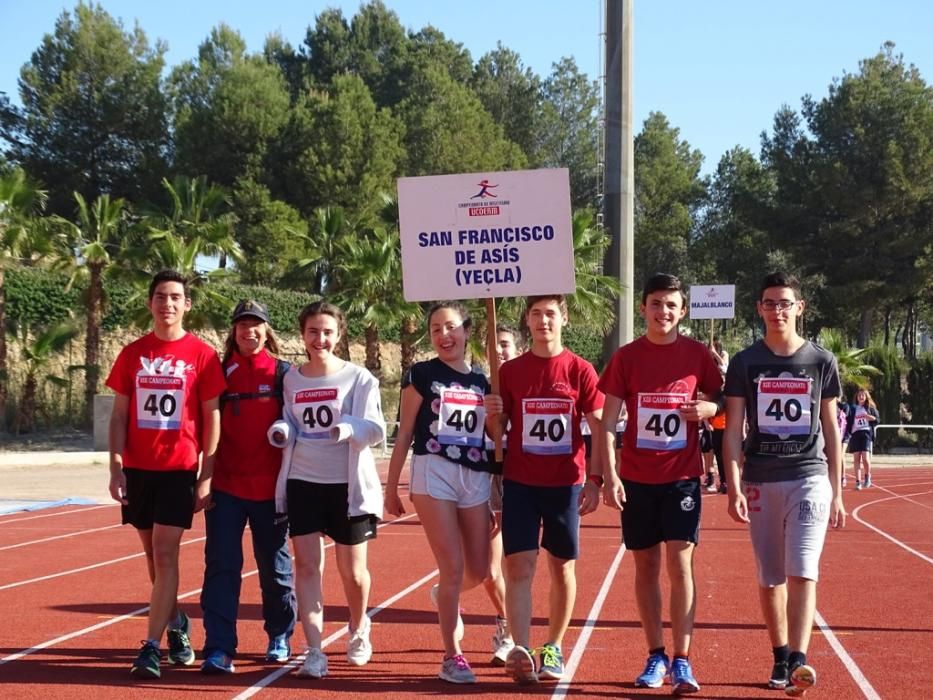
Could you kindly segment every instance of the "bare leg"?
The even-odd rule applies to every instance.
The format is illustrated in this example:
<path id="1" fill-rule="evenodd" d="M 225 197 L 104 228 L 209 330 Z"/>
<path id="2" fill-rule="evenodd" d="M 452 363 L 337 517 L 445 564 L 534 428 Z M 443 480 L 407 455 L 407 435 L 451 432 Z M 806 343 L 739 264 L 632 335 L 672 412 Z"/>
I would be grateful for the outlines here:
<path id="1" fill-rule="evenodd" d="M 336 562 L 347 601 L 349 612 L 349 629 L 351 634 L 356 631 L 366 612 L 371 584 L 371 577 L 367 567 L 367 541 L 354 545 L 335 544 Z"/>
<path id="2" fill-rule="evenodd" d="M 576 595 L 575 561 L 558 558 L 548 553 L 548 562 L 550 577 L 549 602 L 549 624 L 548 641 L 560 648 L 564 636 L 569 626 L 573 611 Z"/>
<path id="3" fill-rule="evenodd" d="M 788 622 L 787 618 L 788 600 L 788 588 L 786 583 L 771 587 L 759 586 L 759 597 L 762 613 L 768 630 L 771 646 L 778 647 L 788 644 Z"/>
<path id="4" fill-rule="evenodd" d="M 812 580 L 798 577 L 788 577 L 786 611 L 787 628 L 789 633 L 788 641 L 791 651 L 807 652 L 815 615 L 816 603 L 816 582 Z"/>
<path id="5" fill-rule="evenodd" d="M 532 610 L 531 586 L 535 571 L 537 558 L 537 550 L 531 550 L 512 554 L 505 557 L 506 588 L 506 608 L 513 639 L 516 645 L 531 649 L 529 642 Z"/>
<path id="6" fill-rule="evenodd" d="M 662 605 L 660 581 L 661 557 L 661 545 L 659 544 L 647 549 L 633 551 L 635 566 L 635 595 L 641 623 L 649 650 L 664 647 L 662 620 Z"/>
<path id="7" fill-rule="evenodd" d="M 148 639 L 160 641 L 167 625 L 178 614 L 177 599 L 179 576 L 179 548 L 184 529 L 179 527 L 155 524 L 152 530 L 139 530 L 139 535 L 147 554 L 147 562 L 152 583 L 147 635 Z"/>
<path id="8" fill-rule="evenodd" d="M 695 547 L 692 543 L 684 541 L 670 541 L 666 543 L 667 567 L 671 586 L 670 597 L 670 612 L 673 637 L 673 650 L 675 655 L 688 656 L 689 652 L 694 624 L 696 601 L 693 561 Z"/>
<path id="9" fill-rule="evenodd" d="M 313 533 L 292 538 L 295 557 L 295 569 L 294 582 L 298 608 L 298 613 L 308 646 L 315 649 L 321 649 L 324 617 L 322 582 L 324 566 L 324 545 L 322 533 Z"/>

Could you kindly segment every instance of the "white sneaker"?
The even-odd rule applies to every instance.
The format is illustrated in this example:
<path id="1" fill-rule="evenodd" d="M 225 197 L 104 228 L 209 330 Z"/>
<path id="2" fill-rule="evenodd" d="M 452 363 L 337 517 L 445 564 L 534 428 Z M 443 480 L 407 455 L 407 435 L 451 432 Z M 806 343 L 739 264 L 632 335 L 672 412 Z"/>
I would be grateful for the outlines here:
<path id="1" fill-rule="evenodd" d="M 507 620 L 497 616 L 496 619 L 496 631 L 493 637 L 493 653 L 492 664 L 499 666 L 504 665 L 510 651 L 515 646 L 510 633 Z"/>
<path id="2" fill-rule="evenodd" d="M 468 663 L 462 654 L 444 659 L 441 669 L 438 675 L 441 679 L 451 683 L 460 684 L 469 684 L 476 683 L 476 678 Z"/>
<path id="3" fill-rule="evenodd" d="M 369 617 L 364 615 L 357 629 L 351 636 L 348 643 L 347 654 L 347 660 L 351 665 L 358 666 L 363 666 L 370 660 L 373 652 L 369 637 L 371 628 L 371 622 Z"/>
<path id="4" fill-rule="evenodd" d="M 463 640 L 464 636 L 464 624 L 461 616 L 458 611 L 458 616 L 455 631 L 455 638 L 458 642 Z M 430 595 L 431 601 L 436 610 L 438 606 L 437 601 L 439 584 L 434 584 L 430 590 Z"/>
<path id="5" fill-rule="evenodd" d="M 324 678 L 327 674 L 327 656 L 319 649 L 313 648 L 308 650 L 306 658 L 295 674 L 299 677 L 312 678 Z"/>

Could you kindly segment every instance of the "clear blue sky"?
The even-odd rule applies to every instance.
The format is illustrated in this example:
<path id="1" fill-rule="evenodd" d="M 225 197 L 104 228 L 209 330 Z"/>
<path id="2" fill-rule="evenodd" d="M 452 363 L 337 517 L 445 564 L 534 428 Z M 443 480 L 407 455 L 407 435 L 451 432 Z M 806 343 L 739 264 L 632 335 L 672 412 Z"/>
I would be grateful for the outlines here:
<path id="1" fill-rule="evenodd" d="M 933 4 L 916 0 L 784 0 L 781 4 L 751 0 L 635 0 L 635 101 L 636 133 L 650 111 L 662 111 L 690 144 L 705 154 L 705 171 L 711 171 L 723 153 L 738 143 L 758 153 L 760 131 L 769 129 L 774 114 L 784 103 L 798 109 L 802 95 L 824 96 L 833 77 L 858 70 L 858 61 L 875 54 L 886 40 L 894 41 L 908 63 L 914 63 L 928 81 L 933 81 Z M 469 49 L 474 61 L 501 42 L 521 55 L 524 63 L 544 78 L 562 56 L 574 56 L 581 70 L 594 79 L 600 74 L 600 35 L 603 0 L 503 0 L 481 3 L 384 0 L 407 28 L 416 31 L 429 23 Z M 158 38 L 168 43 L 167 65 L 171 66 L 194 57 L 198 45 L 221 20 L 240 31 L 251 51 L 260 51 L 267 34 L 277 32 L 296 45 L 300 44 L 309 25 L 326 6 L 340 7 L 349 19 L 361 3 L 270 0 L 263 2 L 182 0 L 102 0 L 103 7 L 130 28 L 136 19 L 151 41 Z M 57 15 L 75 5 L 54 0 L 0 0 L 0 89 L 18 102 L 16 83 L 20 69 L 46 33 L 52 32 Z"/>

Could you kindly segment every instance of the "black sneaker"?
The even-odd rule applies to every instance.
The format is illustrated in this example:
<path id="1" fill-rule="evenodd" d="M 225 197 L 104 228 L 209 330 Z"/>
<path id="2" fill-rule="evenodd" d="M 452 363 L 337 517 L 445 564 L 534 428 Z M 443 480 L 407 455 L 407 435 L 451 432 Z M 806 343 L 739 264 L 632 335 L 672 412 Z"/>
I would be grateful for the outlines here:
<path id="1" fill-rule="evenodd" d="M 180 629 L 168 629 L 167 634 L 169 650 L 168 653 L 168 659 L 172 664 L 181 665 L 190 665 L 194 663 L 195 659 L 195 653 L 192 648 L 189 640 L 190 628 L 190 619 L 186 614 L 180 613 L 183 621 Z"/>
<path id="2" fill-rule="evenodd" d="M 768 687 L 774 689 L 785 689 L 788 683 L 788 668 L 786 660 L 774 663 L 768 683 Z"/>
<path id="3" fill-rule="evenodd" d="M 160 672 L 161 652 L 154 642 L 148 641 L 143 641 L 141 649 L 136 659 L 133 663 L 130 670 L 132 675 L 142 678 L 160 678 Z"/>

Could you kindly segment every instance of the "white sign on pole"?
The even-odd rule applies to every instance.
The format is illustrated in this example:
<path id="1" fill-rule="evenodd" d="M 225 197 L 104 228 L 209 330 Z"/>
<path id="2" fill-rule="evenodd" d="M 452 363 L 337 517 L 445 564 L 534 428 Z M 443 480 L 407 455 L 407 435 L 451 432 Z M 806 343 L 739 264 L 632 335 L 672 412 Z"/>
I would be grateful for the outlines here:
<path id="1" fill-rule="evenodd" d="M 732 319 L 735 315 L 735 285 L 708 285 L 704 286 L 690 286 L 690 309 L 689 318 L 694 319 Z"/>
<path id="2" fill-rule="evenodd" d="M 397 181 L 404 295 L 407 301 L 421 301 L 574 293 L 575 283 L 568 169 L 536 170 L 401 178 Z"/>

